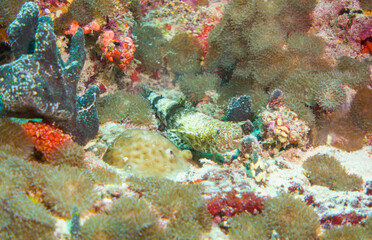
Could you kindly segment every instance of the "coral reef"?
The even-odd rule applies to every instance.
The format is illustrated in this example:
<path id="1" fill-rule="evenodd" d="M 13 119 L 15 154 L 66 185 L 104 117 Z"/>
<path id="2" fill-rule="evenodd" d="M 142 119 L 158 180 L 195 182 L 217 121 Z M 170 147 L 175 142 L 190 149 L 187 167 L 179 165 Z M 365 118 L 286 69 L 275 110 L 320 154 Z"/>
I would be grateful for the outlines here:
<path id="1" fill-rule="evenodd" d="M 158 117 L 167 128 L 171 130 L 170 132 L 173 141 L 179 147 L 193 149 L 193 150 L 205 153 L 222 153 L 230 151 L 238 147 L 240 139 L 242 136 L 242 129 L 237 123 L 227 122 L 223 122 L 201 113 L 195 111 L 185 106 L 174 100 L 168 99 L 149 90 L 144 89 L 144 94 L 148 99 L 153 107 Z"/>
<path id="2" fill-rule="evenodd" d="M 8 28 L 8 34 L 14 56 L 16 60 L 12 63 L 0 66 L 1 111 L 1 115 L 26 118 L 41 117 L 49 121 L 54 122 L 57 127 L 72 135 L 74 140 L 83 145 L 97 134 L 98 128 L 98 119 L 95 107 L 95 102 L 99 92 L 98 87 L 91 87 L 83 97 L 75 95 L 79 75 L 85 60 L 84 37 L 81 29 L 72 38 L 70 57 L 65 64 L 62 59 L 56 45 L 56 39 L 52 19 L 48 16 L 37 17 L 39 10 L 36 4 L 30 2 L 23 5 L 16 19 Z M 35 46 L 33 54 L 28 54 L 28 49 L 35 36 Z"/>
<path id="3" fill-rule="evenodd" d="M 217 89 L 221 101 L 248 93 L 253 103 L 252 110 L 257 113 L 266 105 L 264 97 L 278 87 L 285 93 L 284 100 L 285 105 L 311 126 L 315 124 L 316 115 L 339 111 L 347 99 L 345 87 L 359 88 L 369 83 L 369 72 L 365 63 L 358 60 L 338 56 L 337 61 L 325 60 L 324 54 L 328 54 L 327 43 L 322 37 L 314 35 L 312 31 L 308 31 L 311 25 L 311 14 L 317 1 L 304 1 L 299 2 L 290 0 L 280 1 L 273 0 L 260 3 L 253 1 L 232 1 L 227 4 L 222 19 L 213 29 L 208 37 L 209 49 L 206 55 L 205 64 L 207 72 L 216 72 L 221 78 L 224 85 Z M 360 20 L 360 24 L 355 23 L 354 31 L 363 32 L 369 32 L 366 28 L 368 20 Z M 341 5 L 345 5 L 347 1 L 343 1 Z M 325 23 L 329 19 L 323 19 Z"/>
<path id="4" fill-rule="evenodd" d="M 41 204 L 33 202 L 24 194 L 19 193 L 11 196 L 6 196 L 2 195 L 0 198 L 1 203 L 0 213 L 1 211 L 1 223 L 0 238 L 5 240 L 16 239 L 54 239 L 55 220 L 47 210 Z"/>
<path id="5" fill-rule="evenodd" d="M 11 155 L 22 158 L 26 159 L 30 157 L 33 151 L 34 145 L 30 136 L 25 133 L 20 125 L 11 121 L 11 120 L 4 118 L 0 118 L 0 152 L 6 153 L 7 155 Z"/>
<path id="6" fill-rule="evenodd" d="M 231 102 L 228 107 L 228 113 L 227 111 L 226 121 L 236 121 L 236 122 L 240 121 L 244 121 L 248 120 L 249 117 L 251 112 L 251 108 L 252 102 L 249 96 L 244 95 L 237 98 L 232 98 Z"/>
<path id="7" fill-rule="evenodd" d="M 216 89 L 220 81 L 220 79 L 216 75 L 208 73 L 205 73 L 196 75 L 190 74 L 186 74 L 181 76 L 177 81 L 182 92 L 186 96 L 187 100 L 194 104 L 198 103 L 206 97 L 207 92 Z"/>
<path id="8" fill-rule="evenodd" d="M 366 131 L 370 131 L 372 128 L 372 108 L 371 110 L 372 102 L 372 89 L 368 88 L 369 87 L 364 87 L 357 92 L 352 103 L 351 108 L 351 115 L 356 124 L 363 130 Z"/>
<path id="9" fill-rule="evenodd" d="M 30 122 L 32 121 L 21 124 L 25 131 L 32 139 L 34 145 L 35 145 L 36 149 L 40 151 L 48 158 L 48 155 L 52 152 L 58 147 L 68 142 L 72 141 L 71 137 L 52 125 L 46 123 Z"/>
<path id="10" fill-rule="evenodd" d="M 155 213 L 149 209 L 150 206 L 142 199 L 138 199 L 122 197 L 115 202 L 110 210 L 110 215 L 102 214 L 91 217 L 86 221 L 82 227 L 80 234 L 82 239 L 86 240 L 101 239 L 111 239 L 115 240 L 124 239 L 152 239 L 154 234 L 153 231 L 156 230 L 156 220 Z"/>
<path id="11" fill-rule="evenodd" d="M 273 145 L 280 148 L 282 147 L 284 148 L 291 144 L 295 144 L 299 146 L 305 146 L 308 142 L 307 135 L 310 129 L 305 122 L 299 119 L 298 115 L 284 106 L 282 106 L 277 110 L 273 110 L 267 109 L 261 112 L 260 117 L 263 124 L 262 132 L 262 136 L 265 144 Z"/>
<path id="12" fill-rule="evenodd" d="M 130 198 L 122 196 L 112 206 L 107 214 L 100 214 L 89 218 L 83 225 L 80 233 L 83 239 L 168 239 L 200 239 L 203 232 L 210 230 L 211 224 L 211 220 L 201 198 L 200 191 L 200 186 L 194 185 L 189 185 L 176 183 L 170 180 L 153 178 L 138 178 L 134 177 L 129 179 L 130 188 L 137 192 L 141 198 Z"/>
<path id="13" fill-rule="evenodd" d="M 141 26 L 133 29 L 133 35 L 137 37 L 135 42 L 138 44 L 134 57 L 141 62 L 140 69 L 144 72 L 154 73 L 162 67 L 163 59 L 162 52 L 162 48 L 165 43 L 165 40 L 162 33 L 160 29 L 155 27 L 149 26 Z"/>
<path id="14" fill-rule="evenodd" d="M 151 123 L 152 119 L 152 109 L 148 101 L 139 94 L 135 94 L 126 92 L 116 92 L 116 93 L 108 95 L 97 100 L 97 109 L 99 117 L 100 122 L 103 123 L 110 121 L 121 122 L 131 121 L 131 122 L 139 124 L 146 124 Z"/>
<path id="15" fill-rule="evenodd" d="M 261 215 L 252 216 L 250 213 L 243 213 L 232 218 L 230 222 L 231 227 L 230 231 L 232 239 L 272 239 L 274 236 L 287 239 L 312 239 L 316 237 L 316 232 L 319 225 L 318 218 L 312 207 L 306 206 L 306 204 L 300 200 L 288 194 L 283 194 L 276 197 L 267 199 L 264 203 L 264 209 Z"/>
<path id="16" fill-rule="evenodd" d="M 22 5 L 22 4 L 26 2 L 26 0 L 18 0 L 12 1 L 2 0 L 0 3 L 1 7 L 0 18 L 0 26 L 4 27 L 8 27 L 9 24 L 15 19 L 18 12 Z"/>
<path id="17" fill-rule="evenodd" d="M 131 239 L 135 240 L 200 239 L 305 239 L 368 239 L 372 236 L 371 199 L 372 190 L 371 161 L 372 150 L 371 93 L 372 11 L 365 0 L 38 0 L 29 2 L 17 1 L 0 1 L 0 63 L 0 93 L 0 239 Z"/>
<path id="18" fill-rule="evenodd" d="M 62 167 L 58 167 L 52 168 L 41 175 L 40 186 L 44 191 L 42 198 L 45 205 L 60 216 L 66 218 L 70 218 L 72 209 L 76 206 L 81 214 L 85 214 L 89 209 L 93 207 L 93 201 L 99 197 L 94 189 L 92 180 L 88 172 L 83 171 L 75 167 L 60 166 Z"/>
<path id="19" fill-rule="evenodd" d="M 303 166 L 306 171 L 307 171 L 307 175 L 311 184 L 324 186 L 328 187 L 332 190 L 339 191 L 357 191 L 361 190 L 362 186 L 363 180 L 355 174 L 347 174 L 340 163 L 334 158 L 327 155 L 316 155 L 307 159 Z"/>
<path id="20" fill-rule="evenodd" d="M 181 150 L 176 147 L 167 139 L 163 136 L 157 133 L 137 129 L 135 130 L 128 130 L 122 133 L 115 141 L 105 154 L 103 160 L 109 164 L 121 168 L 123 168 L 136 175 L 147 176 L 159 176 L 163 177 L 176 175 L 178 173 L 187 170 L 192 159 L 192 153 L 188 150 Z"/>
<path id="21" fill-rule="evenodd" d="M 175 36 L 166 44 L 165 55 L 168 65 L 173 73 L 178 75 L 189 74 L 194 74 L 201 73 L 202 69 L 201 63 L 202 55 L 202 50 L 198 40 L 194 37 L 186 33 L 180 33 Z"/>
<path id="22" fill-rule="evenodd" d="M 276 231 L 281 237 L 291 239 L 307 239 L 316 237 L 316 232 L 319 226 L 318 217 L 313 208 L 307 205 L 302 201 L 291 196 L 292 195 L 284 194 L 283 195 L 273 198 L 266 200 L 264 204 L 264 213 L 268 228 Z"/>
<path id="23" fill-rule="evenodd" d="M 167 231 L 166 238 L 178 238 L 182 239 L 187 238 L 198 239 L 203 231 L 210 231 L 212 220 L 201 198 L 201 192 L 203 187 L 197 184 L 180 184 L 167 179 L 147 178 L 139 178 L 133 177 L 128 179 L 131 189 L 141 193 L 145 199 L 152 202 L 153 206 L 159 212 L 161 216 L 169 221 L 165 230 Z"/>

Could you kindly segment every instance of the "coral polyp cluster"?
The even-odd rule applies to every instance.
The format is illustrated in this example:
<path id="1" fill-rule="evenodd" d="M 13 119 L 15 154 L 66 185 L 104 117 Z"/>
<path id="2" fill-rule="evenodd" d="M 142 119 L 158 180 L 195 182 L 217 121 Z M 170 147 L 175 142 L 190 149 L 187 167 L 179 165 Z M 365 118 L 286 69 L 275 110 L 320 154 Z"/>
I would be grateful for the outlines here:
<path id="1" fill-rule="evenodd" d="M 272 239 L 273 237 L 277 237 L 289 239 L 314 239 L 319 225 L 316 214 L 312 207 L 308 206 L 300 200 L 296 199 L 292 196 L 287 194 L 284 194 L 277 197 L 268 199 L 264 203 L 264 209 L 262 214 L 253 215 L 249 213 L 243 213 L 232 218 L 230 223 L 231 225 L 230 231 L 232 239 Z"/>
<path id="2" fill-rule="evenodd" d="M 355 174 L 347 174 L 345 170 L 339 162 L 334 158 L 330 156 L 326 155 L 316 155 L 307 159 L 304 164 L 304 168 L 307 172 L 307 175 L 311 184 L 320 185 L 328 187 L 332 190 L 338 191 L 342 190 L 347 191 L 356 191 L 360 190 L 362 186 L 363 180 Z"/>

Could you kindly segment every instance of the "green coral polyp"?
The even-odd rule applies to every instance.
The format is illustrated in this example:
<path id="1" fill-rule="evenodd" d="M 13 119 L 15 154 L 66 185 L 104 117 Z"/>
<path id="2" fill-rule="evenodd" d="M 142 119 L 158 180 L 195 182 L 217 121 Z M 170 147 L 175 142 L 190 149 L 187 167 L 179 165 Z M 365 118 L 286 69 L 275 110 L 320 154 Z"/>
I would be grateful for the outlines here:
<path id="1" fill-rule="evenodd" d="M 312 185 L 319 185 L 323 186 L 328 187 L 332 190 L 339 191 L 359 191 L 362 187 L 363 182 L 362 178 L 354 174 L 347 174 L 345 170 L 337 159 L 328 155 L 314 155 L 306 160 L 303 166 L 306 171 L 306 174 L 309 180 Z"/>
<path id="2" fill-rule="evenodd" d="M 313 208 L 307 205 L 302 201 L 289 194 L 282 194 L 274 198 L 267 199 L 264 204 L 264 210 L 262 214 L 254 216 L 248 213 L 243 213 L 232 218 L 231 223 L 230 234 L 233 240 L 241 240 L 260 239 L 265 240 L 272 239 L 273 232 L 276 232 L 280 239 L 297 240 L 316 239 L 319 224 L 318 217 Z"/>
<path id="3" fill-rule="evenodd" d="M 337 80 L 329 80 L 321 83 L 317 92 L 316 99 L 317 102 L 319 106 L 323 109 L 327 111 L 332 111 L 336 110 L 341 106 L 344 101 L 345 97 L 345 94 L 343 88 L 341 84 L 342 83 Z"/>

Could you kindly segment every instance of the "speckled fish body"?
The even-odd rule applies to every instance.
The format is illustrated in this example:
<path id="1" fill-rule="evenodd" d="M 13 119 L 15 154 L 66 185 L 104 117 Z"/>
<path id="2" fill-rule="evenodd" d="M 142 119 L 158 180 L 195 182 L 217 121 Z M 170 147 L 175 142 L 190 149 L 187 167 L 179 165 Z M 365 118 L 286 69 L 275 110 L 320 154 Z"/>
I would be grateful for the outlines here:
<path id="1" fill-rule="evenodd" d="M 146 89 L 144 96 L 147 97 L 156 112 L 157 116 L 168 129 L 168 131 L 174 134 L 185 144 L 191 149 L 201 152 L 210 153 L 224 153 L 232 150 L 238 148 L 242 135 L 242 130 L 239 124 L 230 122 L 224 122 L 213 118 L 209 116 L 186 107 L 178 102 L 164 97 Z"/>

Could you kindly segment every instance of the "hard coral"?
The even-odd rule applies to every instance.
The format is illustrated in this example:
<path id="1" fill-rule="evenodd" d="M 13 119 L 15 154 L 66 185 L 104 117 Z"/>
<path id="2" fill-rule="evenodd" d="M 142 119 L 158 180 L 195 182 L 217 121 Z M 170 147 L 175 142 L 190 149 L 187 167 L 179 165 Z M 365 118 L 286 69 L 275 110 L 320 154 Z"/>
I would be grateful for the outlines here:
<path id="1" fill-rule="evenodd" d="M 72 47 L 68 61 L 63 63 L 59 50 L 56 45 L 56 37 L 54 33 L 53 20 L 48 16 L 38 17 L 39 9 L 35 3 L 29 2 L 23 5 L 15 21 L 9 26 L 8 31 L 9 40 L 16 60 L 0 67 L 0 114 L 5 116 L 30 118 L 41 117 L 51 122 L 66 132 L 72 135 L 73 139 L 80 144 L 84 144 L 96 135 L 98 128 L 98 120 L 95 105 L 96 98 L 99 93 L 98 87 L 91 87 L 83 97 L 76 96 L 77 85 L 79 78 L 79 74 L 82 69 L 85 59 L 84 38 L 81 28 L 72 38 Z M 35 46 L 33 54 L 29 54 L 31 44 L 35 39 Z"/>

